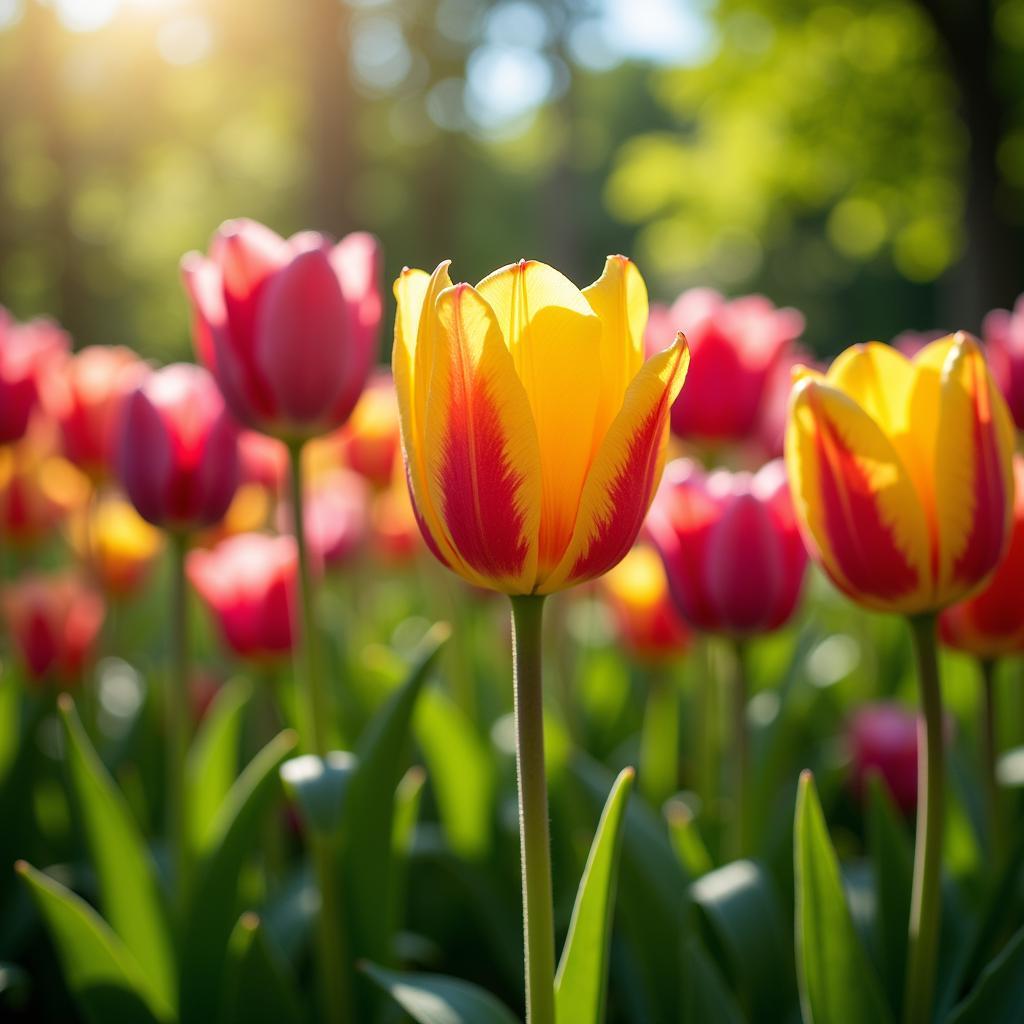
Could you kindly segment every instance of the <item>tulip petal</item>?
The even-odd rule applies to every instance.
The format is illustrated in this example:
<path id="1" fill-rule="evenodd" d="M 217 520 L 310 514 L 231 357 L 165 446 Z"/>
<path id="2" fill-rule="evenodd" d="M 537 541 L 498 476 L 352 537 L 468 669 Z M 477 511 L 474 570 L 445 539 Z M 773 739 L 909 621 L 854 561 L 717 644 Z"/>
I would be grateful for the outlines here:
<path id="1" fill-rule="evenodd" d="M 542 481 L 540 555 L 541 575 L 551 570 L 564 553 L 572 535 L 584 483 L 594 456 L 594 426 L 602 394 L 602 375 L 599 357 L 602 325 L 578 288 L 550 266 L 534 261 L 523 261 L 497 271 L 479 283 L 478 291 L 493 309 L 530 404 L 540 449 Z"/>
<path id="2" fill-rule="evenodd" d="M 595 422 L 593 448 L 595 452 L 620 408 L 627 388 L 642 366 L 644 354 L 643 344 L 648 315 L 648 297 L 645 283 L 636 266 L 626 256 L 608 256 L 602 276 L 581 292 L 601 321 L 600 361 L 602 376 L 602 391 Z"/>
<path id="3" fill-rule="evenodd" d="M 819 374 L 806 375 L 794 386 L 786 442 L 786 459 L 794 501 L 806 540 L 838 587 L 864 604 L 878 609 L 912 612 L 927 609 L 932 598 L 931 537 L 920 498 L 895 448 L 864 409 L 847 395 L 828 385 Z"/>
<path id="4" fill-rule="evenodd" d="M 426 453 L 427 485 L 434 508 L 439 512 L 444 535 L 461 560 L 484 585 L 509 593 L 530 593 L 536 574 L 541 495 L 540 456 L 529 404 L 492 309 L 474 288 L 464 283 L 442 292 L 433 311 L 425 310 L 424 317 L 433 316 L 438 323 L 433 340 L 434 355 L 425 435 L 429 442 Z"/>
<path id="5" fill-rule="evenodd" d="M 572 538 L 558 566 L 539 582 L 538 592 L 549 593 L 602 574 L 619 562 L 634 543 L 661 477 L 667 445 L 669 411 L 682 386 L 690 360 L 685 338 L 680 332 L 671 347 L 649 359 L 631 383 L 619 413 L 611 425 L 587 477 Z"/>
<path id="6" fill-rule="evenodd" d="M 936 502 L 940 543 L 939 588 L 940 604 L 946 604 L 976 587 L 997 565 L 1008 542 L 1014 496 L 1012 458 L 1016 438 L 1011 417 L 986 365 L 981 349 L 973 339 L 963 333 L 933 344 L 938 352 L 946 351 L 942 371 L 936 454 Z"/>

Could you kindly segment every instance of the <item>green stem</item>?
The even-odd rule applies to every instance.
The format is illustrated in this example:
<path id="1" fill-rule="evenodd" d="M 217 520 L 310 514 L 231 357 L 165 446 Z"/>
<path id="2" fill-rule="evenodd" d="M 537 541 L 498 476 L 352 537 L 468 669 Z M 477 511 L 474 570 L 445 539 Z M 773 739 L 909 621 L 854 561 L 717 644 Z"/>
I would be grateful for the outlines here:
<path id="1" fill-rule="evenodd" d="M 299 730 L 303 748 L 323 758 L 328 752 L 329 707 L 321 673 L 314 612 L 313 591 L 305 529 L 302 460 L 302 443 L 289 445 L 293 526 L 297 549 L 299 588 L 299 603 L 295 641 L 295 656 L 298 693 Z M 311 857 L 321 899 L 317 922 L 317 956 L 323 1004 L 323 1020 L 328 1024 L 344 1024 L 352 1019 L 348 961 L 341 911 L 341 896 L 338 883 L 337 859 L 333 845 L 324 837 L 313 832 L 309 839 Z"/>
<path id="2" fill-rule="evenodd" d="M 745 641 L 735 640 L 733 645 L 734 657 L 734 666 L 731 690 L 732 728 L 733 736 L 733 792 L 735 832 L 735 852 L 738 859 L 748 854 L 748 786 L 750 770 L 750 741 L 747 720 L 747 708 L 749 692 L 748 663 Z"/>
<path id="3" fill-rule="evenodd" d="M 184 915 L 187 905 L 190 876 L 190 845 L 188 833 L 187 783 L 186 770 L 190 721 L 188 678 L 188 596 L 185 567 L 188 540 L 183 534 L 175 533 L 170 538 L 171 572 L 170 645 L 170 667 L 166 690 L 168 781 L 167 797 L 168 833 L 171 845 L 176 895 L 180 914 Z"/>
<path id="4" fill-rule="evenodd" d="M 941 870 L 944 806 L 944 747 L 941 692 L 938 668 L 935 615 L 927 614 L 909 618 L 917 665 L 924 722 L 919 732 L 918 771 L 918 806 L 909 937 L 908 966 L 904 1007 L 904 1024 L 929 1024 L 933 1008 L 941 908 Z"/>
<path id="5" fill-rule="evenodd" d="M 327 698 L 320 669 L 319 648 L 316 642 L 312 583 L 304 522 L 304 503 L 302 461 L 303 444 L 294 444 L 289 447 L 293 526 L 298 555 L 299 601 L 295 655 L 298 690 L 299 728 L 303 749 L 321 756 L 325 755 L 329 748 L 327 737 L 329 714 Z"/>
<path id="6" fill-rule="evenodd" d="M 995 687 L 998 662 L 994 659 L 983 659 L 980 663 L 983 684 L 981 736 L 982 770 L 984 778 L 991 854 L 998 861 L 1001 851 L 1001 826 L 999 808 L 999 791 L 996 770 L 998 748 L 997 737 L 997 717 Z"/>
<path id="7" fill-rule="evenodd" d="M 647 693 L 640 742 L 640 763 L 639 780 L 641 788 L 652 805 L 659 807 L 678 789 L 679 711 L 679 700 L 674 678 L 666 666 L 656 665 L 645 674 Z"/>
<path id="8" fill-rule="evenodd" d="M 542 659 L 542 623 L 544 598 L 540 596 L 513 596 L 511 600 L 513 637 L 516 757 L 521 840 L 527 1024 L 555 1024 L 554 981 L 555 963 L 553 908 L 543 723 Z"/>

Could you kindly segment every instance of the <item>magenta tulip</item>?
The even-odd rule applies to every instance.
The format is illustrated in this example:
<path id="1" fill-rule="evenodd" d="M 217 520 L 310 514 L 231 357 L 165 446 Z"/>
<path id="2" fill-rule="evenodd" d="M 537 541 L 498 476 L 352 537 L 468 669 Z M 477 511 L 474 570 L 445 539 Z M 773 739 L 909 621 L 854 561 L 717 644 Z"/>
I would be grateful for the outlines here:
<path id="1" fill-rule="evenodd" d="M 335 245 L 321 233 L 303 232 L 285 240 L 261 224 L 245 219 L 225 222 L 214 236 L 208 257 L 192 252 L 182 259 L 184 281 L 193 306 L 195 346 L 200 359 L 214 374 L 234 415 L 247 425 L 293 443 L 326 433 L 345 422 L 359 398 L 375 358 L 382 310 L 379 243 L 366 233 L 352 233 Z"/>
<path id="2" fill-rule="evenodd" d="M 753 474 L 718 470 L 707 476 L 697 463 L 684 459 L 669 464 L 647 520 L 647 528 L 665 563 L 671 595 L 681 615 L 695 628 L 707 632 L 743 636 L 775 630 L 787 622 L 796 608 L 804 579 L 807 557 L 795 522 L 783 464 L 777 459 Z"/>
<path id="3" fill-rule="evenodd" d="M 39 319 L 22 324 L 14 324 L 4 310 L 0 307 L 0 444 L 17 441 L 25 434 L 31 414 L 39 400 L 40 379 L 51 366 L 70 351 L 70 340 L 65 332 L 51 320 Z"/>
<path id="4" fill-rule="evenodd" d="M 877 702 L 863 706 L 851 718 L 847 732 L 847 742 L 851 759 L 851 785 L 858 798 L 864 799 L 869 776 L 875 772 L 883 779 L 897 805 L 906 814 L 913 812 L 917 801 L 918 715 L 894 702 Z"/>
<path id="5" fill-rule="evenodd" d="M 239 475 L 238 430 L 212 377 L 203 368 L 188 364 L 175 364 L 151 373 L 127 399 L 121 425 L 119 469 L 122 484 L 139 513 L 149 522 L 175 532 L 189 532 L 214 524 L 224 516 L 236 491 Z"/>
<path id="6" fill-rule="evenodd" d="M 1024 429 L 1024 294 L 1017 299 L 1014 311 L 999 309 L 991 311 L 984 320 L 983 331 L 989 362 L 996 380 L 1005 398 L 1018 429 Z"/>

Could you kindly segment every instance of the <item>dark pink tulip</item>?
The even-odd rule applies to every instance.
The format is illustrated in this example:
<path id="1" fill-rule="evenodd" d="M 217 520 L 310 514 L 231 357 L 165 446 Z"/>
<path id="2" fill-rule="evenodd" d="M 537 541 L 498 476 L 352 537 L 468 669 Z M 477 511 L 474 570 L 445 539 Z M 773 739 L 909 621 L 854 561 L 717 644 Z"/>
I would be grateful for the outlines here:
<path id="1" fill-rule="evenodd" d="M 664 562 L 673 599 L 681 615 L 695 628 L 708 632 L 746 635 L 774 630 L 785 624 L 794 612 L 802 588 L 807 558 L 795 521 L 782 461 L 773 461 L 754 474 L 719 470 L 707 475 L 693 460 L 681 459 L 668 466 L 647 520 L 647 529 Z"/>
<path id="2" fill-rule="evenodd" d="M 297 551 L 294 537 L 249 533 L 236 535 L 221 542 L 212 550 L 195 550 L 188 555 L 187 570 L 190 581 L 214 615 L 226 644 L 240 657 L 265 659 L 290 653 L 293 642 L 292 622 L 296 591 L 297 567 Z"/>
<path id="3" fill-rule="evenodd" d="M 648 347 L 659 348 L 675 329 L 684 332 L 690 347 L 691 361 L 686 386 L 672 407 L 672 431 L 686 440 L 743 442 L 756 432 L 769 387 L 778 379 L 773 374 L 786 352 L 803 331 L 804 318 L 796 309 L 778 309 L 764 296 L 750 295 L 728 301 L 713 289 L 697 288 L 682 293 L 670 307 L 652 305 L 647 332 Z M 788 393 L 788 380 L 783 383 Z"/>
<path id="4" fill-rule="evenodd" d="M 1018 298 L 1013 312 L 1000 309 L 991 311 L 984 320 L 983 333 L 988 359 L 995 378 L 1005 398 L 1018 429 L 1024 429 L 1024 294 Z"/>
<path id="5" fill-rule="evenodd" d="M 224 516 L 235 493 L 239 477 L 238 430 L 212 377 L 203 368 L 189 364 L 175 364 L 151 373 L 127 399 L 122 420 L 119 455 L 119 472 L 122 484 L 139 513 L 152 524 L 174 531 L 192 531 L 214 524 Z"/>
<path id="6" fill-rule="evenodd" d="M 375 357 L 382 309 L 379 247 L 375 237 L 354 232 L 335 245 L 321 233 L 303 232 L 286 240 L 252 220 L 227 221 L 214 235 L 208 257 L 189 252 L 182 261 L 183 278 L 193 306 L 195 346 L 200 359 L 214 374 L 230 408 L 241 421 L 258 430 L 293 442 L 329 432 L 346 421 L 363 389 Z"/>
<path id="7" fill-rule="evenodd" d="M 883 779 L 896 803 L 904 813 L 910 814 L 915 808 L 917 800 L 917 774 L 918 718 L 914 713 L 893 702 L 876 702 L 862 707 L 854 714 L 849 723 L 847 734 L 851 763 L 851 783 L 857 798 L 863 798 L 870 774 L 875 771 Z"/>
<path id="8" fill-rule="evenodd" d="M 70 340 L 65 332 L 51 320 L 39 319 L 22 324 L 14 324 L 4 310 L 0 307 L 0 445 L 18 440 L 25 434 L 32 411 L 38 403 L 41 377 L 70 351 Z"/>

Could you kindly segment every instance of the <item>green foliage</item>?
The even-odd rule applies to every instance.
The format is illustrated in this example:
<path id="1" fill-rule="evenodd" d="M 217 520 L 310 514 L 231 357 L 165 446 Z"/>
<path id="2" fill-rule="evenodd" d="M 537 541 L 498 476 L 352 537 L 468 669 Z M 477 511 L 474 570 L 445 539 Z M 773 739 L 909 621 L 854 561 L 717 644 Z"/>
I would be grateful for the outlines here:
<path id="1" fill-rule="evenodd" d="M 245 912 L 240 918 L 229 940 L 224 991 L 224 1008 L 221 1018 L 225 1024 L 301 1024 L 304 1018 L 301 1004 L 289 966 L 270 938 L 257 915 Z"/>

